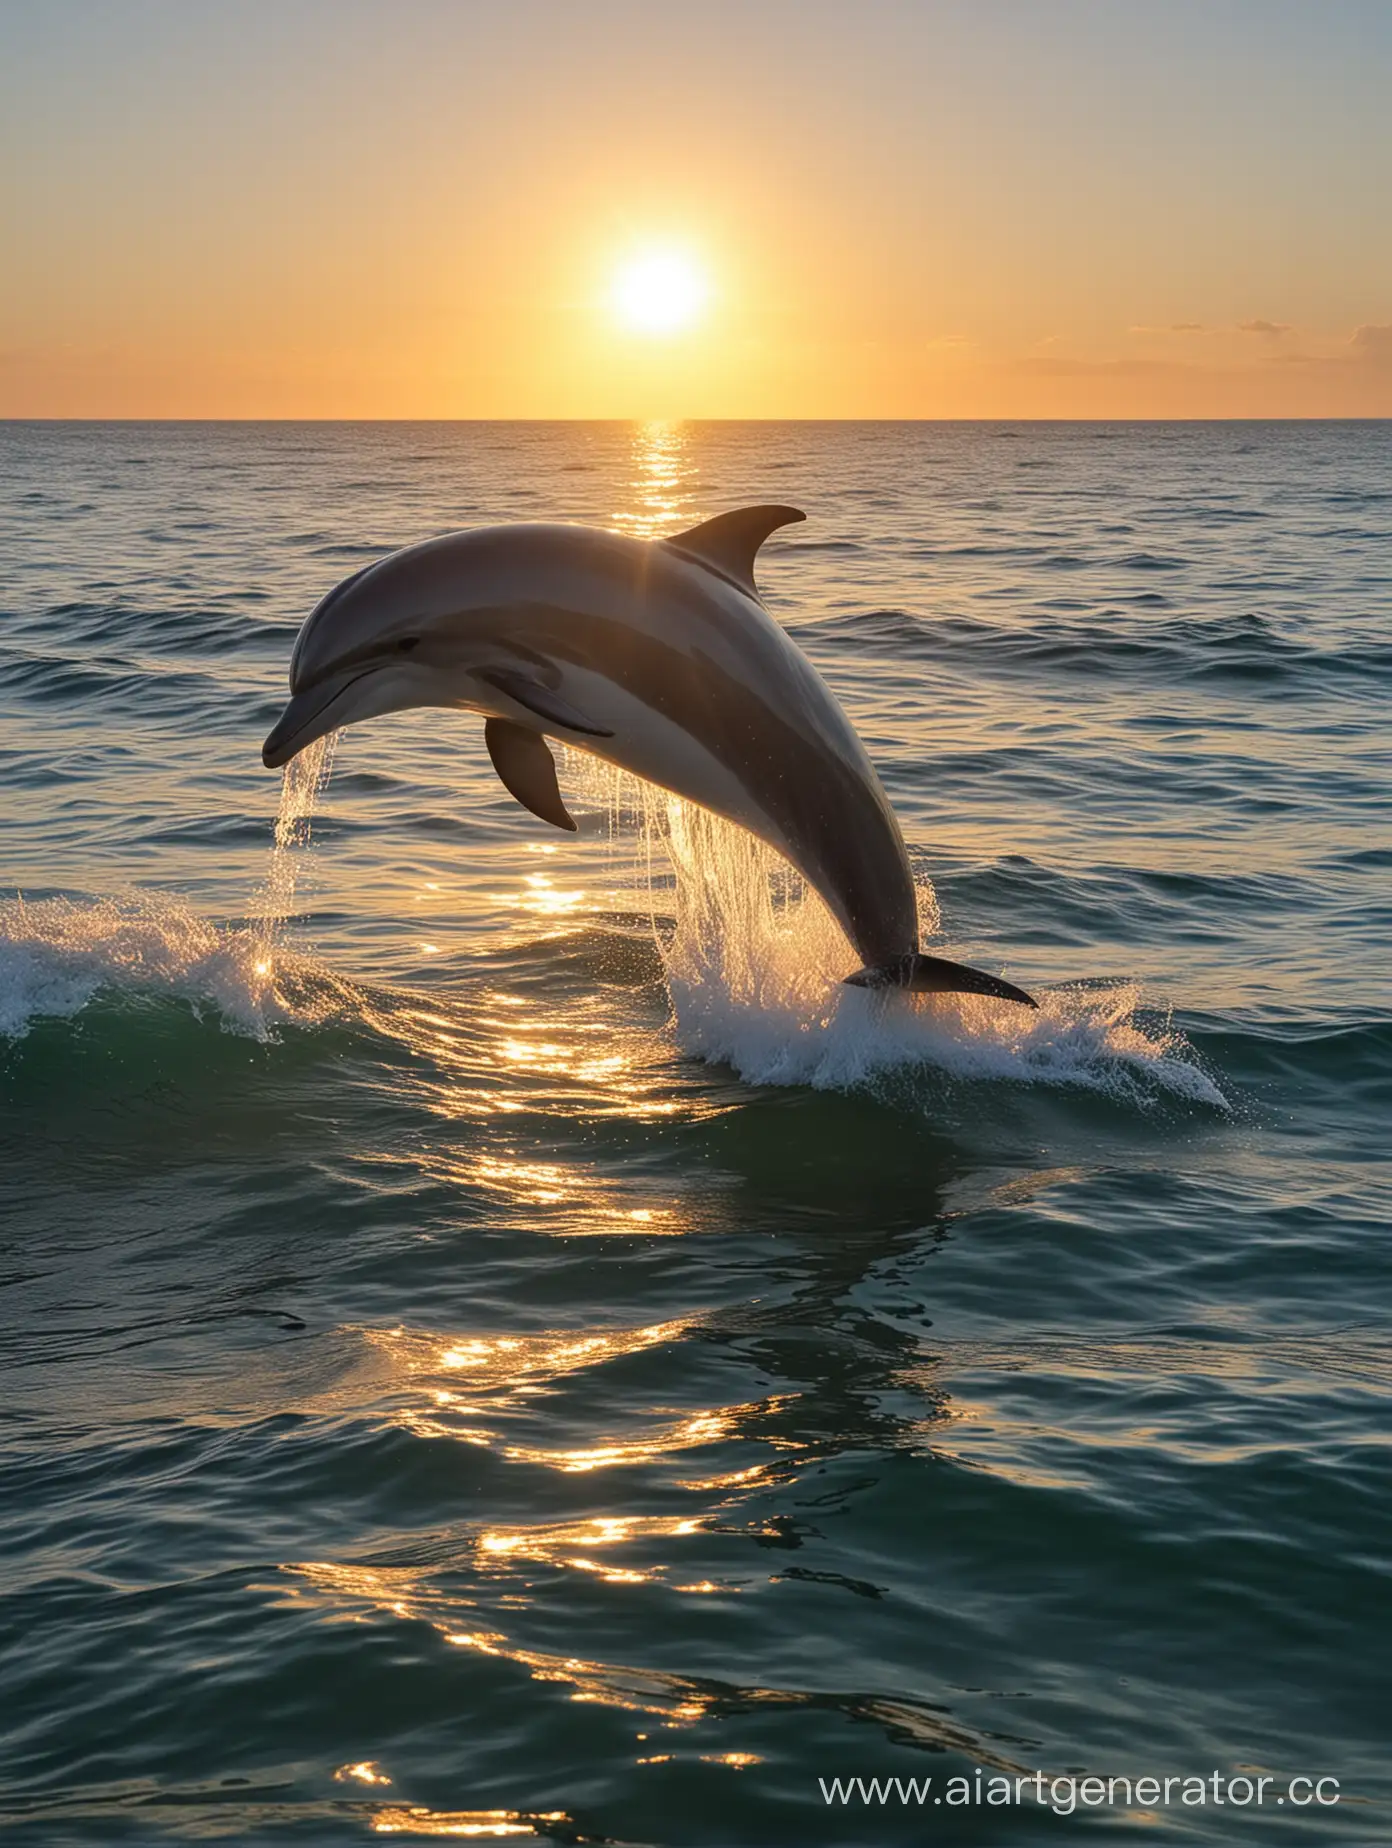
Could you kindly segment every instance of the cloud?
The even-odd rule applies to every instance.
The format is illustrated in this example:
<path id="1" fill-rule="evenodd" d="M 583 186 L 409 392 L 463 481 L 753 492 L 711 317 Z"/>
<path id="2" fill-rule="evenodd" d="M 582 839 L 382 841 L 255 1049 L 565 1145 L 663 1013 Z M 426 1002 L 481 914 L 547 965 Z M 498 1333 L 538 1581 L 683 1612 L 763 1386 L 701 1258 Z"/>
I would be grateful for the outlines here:
<path id="1" fill-rule="evenodd" d="M 1173 334 L 1196 333 L 1209 331 L 1204 324 L 1197 322 L 1180 322 L 1166 325 L 1140 324 L 1131 326 L 1128 330 L 1131 335 L 1147 336 Z"/>
<path id="2" fill-rule="evenodd" d="M 1392 369 L 1392 324 L 1365 324 L 1358 327 L 1349 338 L 1334 350 L 1321 353 L 1289 350 L 1272 356 L 1274 361 L 1287 366 L 1320 369 L 1352 375 L 1355 371 L 1360 374 L 1380 373 L 1385 369 Z"/>
<path id="3" fill-rule="evenodd" d="M 1235 328 L 1208 324 L 1197 321 L 1182 321 L 1165 324 L 1140 324 L 1131 326 L 1128 330 L 1129 334 L 1142 336 L 1171 335 L 1219 334 L 1229 330 L 1269 338 L 1277 338 L 1293 331 L 1293 325 L 1262 318 L 1255 318 L 1236 324 Z"/>
<path id="4" fill-rule="evenodd" d="M 1099 377 L 1133 377 L 1173 373 L 1191 369 L 1177 366 L 1169 361 L 1142 358 L 1101 360 L 1097 361 L 1062 357 L 1031 357 L 1016 361 L 1016 370 L 1038 376 L 1068 378 Z"/>
<path id="5" fill-rule="evenodd" d="M 1350 344 L 1355 350 L 1356 357 L 1370 363 L 1384 363 L 1392 360 L 1392 324 L 1365 324 L 1357 328 L 1351 338 Z"/>

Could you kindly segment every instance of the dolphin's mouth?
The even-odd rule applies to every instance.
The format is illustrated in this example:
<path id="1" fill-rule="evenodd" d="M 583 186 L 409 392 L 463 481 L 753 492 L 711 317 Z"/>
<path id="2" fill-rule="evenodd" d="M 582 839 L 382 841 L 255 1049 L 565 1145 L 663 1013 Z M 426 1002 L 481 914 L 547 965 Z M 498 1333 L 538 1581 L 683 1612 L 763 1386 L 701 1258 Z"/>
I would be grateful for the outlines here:
<path id="1" fill-rule="evenodd" d="M 281 768 L 307 746 L 335 727 L 330 711 L 351 688 L 376 670 L 378 664 L 373 663 L 327 689 L 322 685 L 293 694 L 280 718 L 264 742 L 262 749 L 263 764 L 269 769 Z"/>

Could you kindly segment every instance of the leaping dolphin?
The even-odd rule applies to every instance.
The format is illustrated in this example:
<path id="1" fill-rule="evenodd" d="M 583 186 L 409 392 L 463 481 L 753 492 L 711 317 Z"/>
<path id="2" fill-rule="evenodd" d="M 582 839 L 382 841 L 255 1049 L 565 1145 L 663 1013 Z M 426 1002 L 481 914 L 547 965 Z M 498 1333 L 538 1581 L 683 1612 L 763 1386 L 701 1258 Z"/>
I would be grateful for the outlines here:
<path id="1" fill-rule="evenodd" d="M 504 785 L 531 813 L 572 831 L 544 734 L 563 740 L 734 821 L 780 853 L 826 901 L 864 965 L 845 979 L 858 986 L 985 994 L 1035 1007 L 1032 997 L 998 977 L 920 952 L 915 888 L 900 827 L 860 740 L 822 678 L 761 603 L 752 575 L 756 552 L 772 531 L 806 517 L 791 506 L 755 506 L 722 514 L 672 538 L 646 541 L 575 525 L 526 523 L 457 532 L 394 552 L 343 581 L 322 600 L 300 629 L 290 665 L 291 699 L 262 748 L 266 767 L 277 768 L 330 730 L 388 712 L 417 707 L 461 708 L 482 713 L 489 756 Z"/>

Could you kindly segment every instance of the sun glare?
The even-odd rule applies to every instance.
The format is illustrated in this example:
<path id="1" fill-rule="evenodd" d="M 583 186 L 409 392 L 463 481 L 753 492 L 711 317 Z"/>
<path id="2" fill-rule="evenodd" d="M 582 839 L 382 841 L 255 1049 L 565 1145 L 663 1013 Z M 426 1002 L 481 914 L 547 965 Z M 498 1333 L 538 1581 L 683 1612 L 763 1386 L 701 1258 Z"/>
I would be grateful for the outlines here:
<path id="1" fill-rule="evenodd" d="M 700 265 L 687 253 L 676 250 L 654 250 L 633 257 L 618 270 L 612 289 L 612 307 L 621 324 L 632 331 L 650 335 L 668 335 L 685 331 L 700 319 L 710 296 L 709 282 Z"/>

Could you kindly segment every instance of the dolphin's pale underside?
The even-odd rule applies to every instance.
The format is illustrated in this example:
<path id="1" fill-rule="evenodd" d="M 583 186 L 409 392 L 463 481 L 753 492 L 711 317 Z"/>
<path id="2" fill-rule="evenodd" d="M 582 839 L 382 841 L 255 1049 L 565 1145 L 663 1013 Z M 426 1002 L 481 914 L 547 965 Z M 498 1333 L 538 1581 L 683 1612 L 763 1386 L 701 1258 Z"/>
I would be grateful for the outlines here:
<path id="1" fill-rule="evenodd" d="M 856 985 L 986 994 L 1033 1006 L 1028 994 L 995 976 L 919 952 L 916 892 L 900 828 L 861 742 L 824 681 L 759 600 L 753 577 L 754 556 L 771 531 L 806 516 L 789 506 L 757 506 L 721 515 L 670 539 L 646 541 L 576 525 L 522 524 L 471 530 L 415 545 L 377 561 L 330 591 L 302 626 L 291 661 L 291 699 L 262 749 L 267 767 L 278 767 L 323 733 L 375 715 L 415 707 L 469 708 L 484 715 L 486 745 L 501 781 L 520 803 L 552 826 L 575 829 L 561 797 L 547 735 L 589 752 L 742 825 L 776 850 L 819 891 L 864 965 L 846 979 Z"/>

